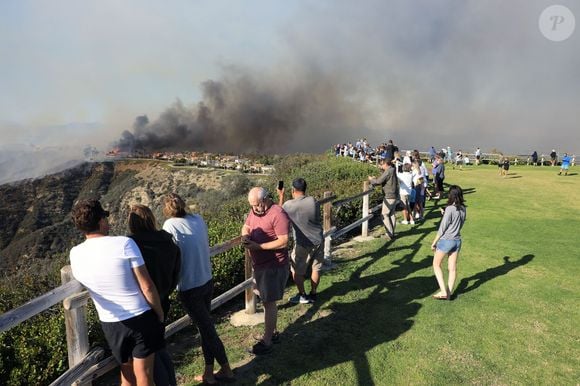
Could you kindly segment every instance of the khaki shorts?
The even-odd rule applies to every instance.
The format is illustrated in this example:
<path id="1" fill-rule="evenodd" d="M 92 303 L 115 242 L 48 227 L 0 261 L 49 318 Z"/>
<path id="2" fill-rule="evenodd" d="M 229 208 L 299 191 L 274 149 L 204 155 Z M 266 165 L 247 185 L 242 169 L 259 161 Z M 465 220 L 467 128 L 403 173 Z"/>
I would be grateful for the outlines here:
<path id="1" fill-rule="evenodd" d="M 291 252 L 291 269 L 293 273 L 300 275 L 305 275 L 310 265 L 313 272 L 320 272 L 322 268 L 323 258 L 322 248 L 319 246 L 306 247 L 296 244 Z"/>
<path id="2" fill-rule="evenodd" d="M 276 267 L 263 269 L 264 270 L 254 271 L 253 275 L 254 279 L 254 284 L 258 291 L 260 297 L 263 302 L 271 302 L 279 300 L 283 298 L 284 291 L 289 275 L 288 265 Z"/>

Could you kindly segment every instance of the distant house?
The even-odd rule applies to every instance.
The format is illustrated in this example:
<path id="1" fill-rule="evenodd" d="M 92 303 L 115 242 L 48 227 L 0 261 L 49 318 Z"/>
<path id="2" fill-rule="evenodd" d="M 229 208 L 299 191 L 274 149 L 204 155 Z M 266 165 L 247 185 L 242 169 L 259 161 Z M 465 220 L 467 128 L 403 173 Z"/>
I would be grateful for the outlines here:
<path id="1" fill-rule="evenodd" d="M 272 174 L 275 170 L 275 168 L 274 167 L 270 165 L 266 165 L 261 167 L 261 172 L 267 174 Z"/>

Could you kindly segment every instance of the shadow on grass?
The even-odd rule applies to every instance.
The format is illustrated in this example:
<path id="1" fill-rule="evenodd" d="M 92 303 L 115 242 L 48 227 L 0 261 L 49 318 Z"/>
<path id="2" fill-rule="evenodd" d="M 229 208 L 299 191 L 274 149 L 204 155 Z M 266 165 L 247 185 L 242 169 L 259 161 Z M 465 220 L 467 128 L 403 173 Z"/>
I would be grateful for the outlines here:
<path id="1" fill-rule="evenodd" d="M 530 262 L 535 256 L 531 254 L 528 254 L 515 261 L 510 261 L 510 256 L 503 256 L 504 263 L 495 267 L 489 268 L 484 271 L 462 279 L 455 290 L 455 296 L 459 296 L 479 288 L 484 283 L 500 276 L 505 275 L 511 271 Z"/>
<path id="2" fill-rule="evenodd" d="M 419 300 L 430 296 L 438 287 L 431 273 L 427 276 L 413 276 L 417 272 L 431 267 L 433 255 L 418 256 L 425 239 L 433 234 L 437 227 L 431 223 L 421 223 L 411 227 L 397 225 L 397 242 L 388 241 L 376 250 L 348 260 L 349 265 L 359 265 L 343 280 L 318 293 L 316 304 L 292 306 L 300 316 L 289 325 L 281 334 L 282 343 L 275 346 L 274 352 L 265 357 L 256 357 L 236 369 L 239 384 L 251 384 L 270 385 L 289 384 L 304 376 L 312 383 L 341 383 L 348 381 L 330 372 L 324 372 L 325 379 L 307 377 L 320 370 L 346 364 L 352 365 L 356 373 L 356 385 L 374 385 L 377 378 L 377 371 L 372 371 L 367 352 L 378 346 L 385 350 L 385 343 L 392 342 L 412 328 L 415 317 L 422 306 Z M 391 269 L 377 271 L 370 268 L 389 254 L 397 251 L 403 251 L 404 255 L 391 263 Z M 440 218 L 439 205 L 435 204 L 426 209 L 425 218 Z M 400 347 L 395 343 L 387 347 L 395 353 Z M 399 243 L 411 235 L 412 242 L 406 245 Z M 475 189 L 467 188 L 467 194 L 474 193 Z M 284 304 L 279 309 L 288 309 L 290 305 Z"/>
<path id="3" fill-rule="evenodd" d="M 418 300 L 427 297 L 438 288 L 432 276 L 409 276 L 432 265 L 432 254 L 427 255 L 418 261 L 417 256 L 425 238 L 431 235 L 436 228 L 430 224 L 420 224 L 403 230 L 397 226 L 397 242 L 388 241 L 378 249 L 348 260 L 348 264 L 359 264 L 348 277 L 319 292 L 317 302 L 309 306 L 302 305 L 294 306 L 301 315 L 281 333 L 282 343 L 275 346 L 274 352 L 266 357 L 255 357 L 249 362 L 236 369 L 240 384 L 256 384 L 269 385 L 288 384 L 305 375 L 341 364 L 350 364 L 355 367 L 358 385 L 375 385 L 366 352 L 380 345 L 393 341 L 412 328 L 414 318 L 422 306 Z M 407 251 L 402 257 L 392 261 L 390 269 L 374 273 L 370 268 L 391 252 Z M 338 375 L 332 379 L 311 379 L 312 383 L 328 382 L 339 383 L 346 381 Z M 398 241 L 410 235 L 418 235 L 408 246 Z M 286 303 L 280 309 L 290 308 Z M 396 351 L 399 346 L 393 345 L 392 350 Z M 428 211 L 439 210 L 432 207 Z"/>
<path id="4" fill-rule="evenodd" d="M 236 369 L 240 383 L 270 385 L 287 384 L 303 375 L 344 363 L 352 363 L 356 370 L 358 385 L 370 385 L 374 384 L 366 354 L 371 349 L 386 342 L 393 341 L 413 326 L 413 318 L 422 306 L 416 301 L 431 294 L 437 285 L 431 277 L 417 277 L 405 278 L 412 273 L 431 266 L 431 255 L 417 262 L 412 260 L 417 248 L 410 248 L 411 252 L 393 263 L 395 267 L 387 271 L 365 276 L 364 272 L 381 256 L 378 251 L 368 256 L 373 257 L 356 269 L 349 279 L 334 284 L 329 288 L 319 294 L 317 302 L 311 306 L 292 324 L 282 332 L 283 342 L 275 347 L 275 352 L 266 358 L 257 357 L 247 364 Z M 262 374 L 270 377 L 266 381 L 259 382 L 257 377 Z M 340 383 L 340 377 L 336 377 L 333 382 Z M 363 295 L 355 293 L 363 291 Z M 331 299 L 335 300 L 328 304 Z"/>

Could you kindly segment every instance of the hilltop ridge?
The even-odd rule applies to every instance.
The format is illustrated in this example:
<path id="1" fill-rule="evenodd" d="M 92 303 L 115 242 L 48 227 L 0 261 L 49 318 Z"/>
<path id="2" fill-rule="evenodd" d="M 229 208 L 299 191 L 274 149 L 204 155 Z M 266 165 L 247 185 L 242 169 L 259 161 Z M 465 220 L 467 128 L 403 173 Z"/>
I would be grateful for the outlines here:
<path id="1" fill-rule="evenodd" d="M 108 162 L 83 163 L 67 170 L 40 178 L 26 180 L 0 185 L 0 268 L 5 276 L 25 265 L 29 265 L 31 260 L 49 259 L 55 256 L 67 253 L 70 248 L 82 240 L 81 234 L 74 229 L 69 214 L 76 200 L 92 197 L 99 198 L 111 212 L 111 229 L 113 234 L 125 234 L 127 230 L 125 221 L 130 205 L 136 203 L 152 206 L 159 216 L 158 206 L 161 195 L 173 190 L 187 197 L 211 189 L 219 189 L 223 176 L 230 173 L 222 170 L 172 169 L 165 163 L 157 161 L 118 161 Z"/>

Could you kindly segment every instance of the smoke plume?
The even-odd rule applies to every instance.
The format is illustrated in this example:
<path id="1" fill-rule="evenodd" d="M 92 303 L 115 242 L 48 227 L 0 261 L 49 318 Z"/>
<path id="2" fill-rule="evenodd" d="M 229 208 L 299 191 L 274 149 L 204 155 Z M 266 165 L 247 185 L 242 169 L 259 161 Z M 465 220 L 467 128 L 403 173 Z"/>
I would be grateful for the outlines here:
<path id="1" fill-rule="evenodd" d="M 308 151 L 319 150 L 320 136 L 329 144 L 333 142 L 330 133 L 356 120 L 359 110 L 355 103 L 343 99 L 339 80 L 328 73 L 324 74 L 312 70 L 308 73 L 302 71 L 300 77 L 292 79 L 280 79 L 281 73 L 274 75 L 258 75 L 247 69 L 229 68 L 220 81 L 208 80 L 202 84 L 203 99 L 196 105 L 188 107 L 178 100 L 153 121 L 146 116 L 137 116 L 131 131 L 124 131 L 116 146 L 122 151 L 143 150 L 177 150 L 184 149 L 223 152 L 257 152 L 286 153 L 292 151 Z"/>

